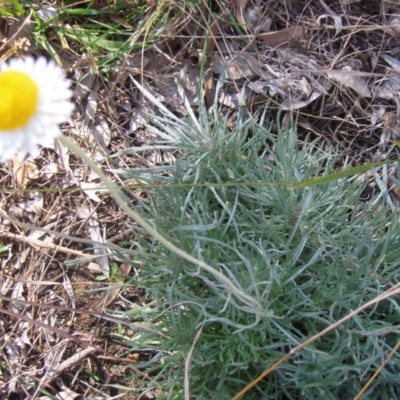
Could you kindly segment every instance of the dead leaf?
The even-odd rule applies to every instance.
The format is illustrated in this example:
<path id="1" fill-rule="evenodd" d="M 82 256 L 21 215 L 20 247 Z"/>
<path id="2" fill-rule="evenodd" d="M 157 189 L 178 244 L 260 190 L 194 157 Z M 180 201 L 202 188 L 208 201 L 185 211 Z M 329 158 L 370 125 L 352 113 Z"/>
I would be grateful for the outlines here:
<path id="1" fill-rule="evenodd" d="M 20 300 L 26 300 L 23 295 L 24 291 L 23 283 L 18 281 L 15 284 L 10 297 L 13 299 Z M 23 304 L 15 302 L 10 302 L 9 307 L 10 310 L 17 314 L 19 314 L 25 307 Z"/>
<path id="2" fill-rule="evenodd" d="M 89 67 L 84 68 L 75 69 L 75 75 L 76 85 L 74 93 L 74 96 L 77 101 L 82 104 L 82 102 L 94 88 L 96 77 L 94 74 L 89 73 Z"/>
<path id="3" fill-rule="evenodd" d="M 108 147 L 110 143 L 111 137 L 111 131 L 109 126 L 107 122 L 104 118 L 99 118 L 99 119 L 94 127 L 93 132 L 94 139 L 95 139 L 97 143 L 101 146 L 102 150 L 106 153 L 108 153 Z"/>
<path id="4" fill-rule="evenodd" d="M 31 213 L 36 215 L 40 217 L 42 215 L 43 211 L 43 193 L 39 192 L 35 192 L 34 195 L 33 199 L 22 202 L 17 204 L 19 208 L 23 211 L 23 215 L 26 215 L 26 213 Z"/>
<path id="5" fill-rule="evenodd" d="M 92 262 L 90 262 L 87 267 L 88 270 L 92 273 L 97 274 L 101 274 L 101 270 L 100 266 L 96 263 Z"/>
<path id="6" fill-rule="evenodd" d="M 3 30 L 0 34 L 0 38 L 5 47 L 9 49 L 0 59 L 1 63 L 13 55 L 19 56 L 27 52 L 31 49 L 32 45 L 35 41 L 32 36 L 32 33 L 35 25 L 31 17 L 31 13 L 25 18 L 20 18 L 16 19 L 16 23 L 11 25 L 7 33 L 7 37 L 2 34 Z"/>
<path id="7" fill-rule="evenodd" d="M 37 216 L 41 216 L 43 211 L 43 193 L 35 193 L 35 198 L 32 200 L 27 201 L 24 206 L 24 209 L 29 212 L 31 212 L 37 215 Z"/>
<path id="8" fill-rule="evenodd" d="M 72 172 L 69 163 L 69 148 L 58 140 L 55 140 L 54 146 L 54 150 L 57 154 L 59 158 L 58 160 L 60 165 L 64 170 L 68 172 Z"/>
<path id="9" fill-rule="evenodd" d="M 12 159 L 13 165 L 13 169 L 14 177 L 16 184 L 17 188 L 26 188 L 26 186 L 30 180 L 38 176 L 38 169 L 35 163 L 30 159 L 28 159 L 24 162 L 15 155 Z"/>
<path id="10" fill-rule="evenodd" d="M 96 78 L 93 84 L 93 88 L 89 93 L 87 100 L 87 104 L 85 112 L 84 121 L 84 126 L 87 127 L 89 123 L 89 122 L 94 121 L 97 109 L 98 101 L 99 80 Z"/>
<path id="11" fill-rule="evenodd" d="M 396 14 L 395 14 L 391 16 L 388 21 L 387 24 L 390 28 L 391 31 L 396 35 L 398 35 L 400 32 L 400 15 Z"/>
<path id="12" fill-rule="evenodd" d="M 150 63 L 154 61 L 155 56 L 154 54 L 150 55 L 140 52 L 135 54 L 127 56 L 123 61 L 120 66 L 116 67 L 112 72 L 110 82 L 113 82 L 113 86 L 123 84 L 130 75 L 135 76 L 139 74 L 141 75 L 146 70 Z"/>
<path id="13" fill-rule="evenodd" d="M 368 83 L 360 76 L 352 74 L 346 74 L 346 71 L 352 72 L 354 70 L 349 66 L 344 66 L 341 71 L 337 71 L 333 70 L 327 71 L 327 75 L 330 79 L 334 80 L 344 86 L 352 89 L 357 92 L 360 96 L 367 97 L 372 97 L 372 94 L 368 86 Z"/>
<path id="14" fill-rule="evenodd" d="M 236 9 L 235 16 L 237 20 L 241 25 L 246 26 L 246 22 L 244 18 L 244 13 L 248 0 L 236 0 L 236 4 L 235 11 Z"/>
<path id="15" fill-rule="evenodd" d="M 310 56 L 305 54 L 301 54 L 292 50 L 286 49 L 277 49 L 276 52 L 280 63 L 295 65 L 302 69 L 309 70 L 321 70 L 322 67 L 313 56 Z"/>
<path id="16" fill-rule="evenodd" d="M 46 232 L 37 230 L 36 230 L 29 234 L 28 238 L 33 240 L 37 240 L 42 238 L 42 237 L 46 235 L 46 239 L 41 239 L 46 242 L 51 242 L 54 240 L 49 236 L 47 236 Z M 53 228 L 57 225 L 57 222 L 51 222 L 43 227 L 43 229 L 47 229 L 49 230 Z"/>
<path id="17" fill-rule="evenodd" d="M 251 77 L 255 75 L 253 70 L 246 59 L 246 54 L 237 57 L 233 59 L 231 56 L 224 56 L 220 54 L 215 54 L 214 61 L 212 67 L 212 71 L 221 75 L 229 79 L 236 80 L 241 79 L 247 77 Z"/>
<path id="18" fill-rule="evenodd" d="M 143 127 L 147 122 L 148 124 L 148 116 L 142 104 L 137 105 L 131 114 L 129 131 L 127 131 L 127 134 L 134 132 L 141 127 Z"/>
<path id="19" fill-rule="evenodd" d="M 303 26 L 299 25 L 278 31 L 266 33 L 258 34 L 256 38 L 262 39 L 268 46 L 273 47 L 277 47 L 292 40 L 301 40 L 305 38 L 305 30 Z"/>
<path id="20" fill-rule="evenodd" d="M 400 71 L 400 61 L 397 59 L 386 54 L 381 54 L 381 58 L 383 58 L 391 67 L 397 71 Z"/>
<path id="21" fill-rule="evenodd" d="M 76 308 L 76 302 L 77 300 L 75 294 L 74 288 L 67 274 L 64 274 L 63 277 L 63 286 L 71 302 L 72 308 Z M 71 319 L 73 319 L 73 316 L 71 316 Z"/>
<path id="22" fill-rule="evenodd" d="M 258 27 L 260 22 L 263 15 L 263 13 L 262 9 L 259 4 L 249 3 L 245 8 L 243 15 L 246 22 L 246 26 L 252 27 L 253 29 Z M 273 21 L 270 18 L 271 22 Z"/>
<path id="23" fill-rule="evenodd" d="M 45 368 L 46 372 L 42 380 L 46 382 L 50 382 L 59 375 L 60 371 L 59 366 L 63 356 L 69 342 L 65 340 L 53 347 L 47 346 L 49 347 L 44 353 L 44 360 Z"/>
<path id="24" fill-rule="evenodd" d="M 400 90 L 400 77 L 392 76 L 385 81 L 375 90 L 375 94 L 379 97 L 387 100 L 391 100 L 393 99 L 395 100 L 399 98 Z"/>
<path id="25" fill-rule="evenodd" d="M 89 198 L 99 204 L 102 200 L 97 196 L 96 192 L 107 192 L 108 190 L 104 188 L 104 184 L 99 183 L 79 182 L 79 186 Z"/>
<path id="26" fill-rule="evenodd" d="M 104 276 L 109 278 L 109 263 L 107 247 L 98 244 L 94 244 L 94 253 L 96 256 L 96 261 L 99 265 Z M 99 222 L 98 221 L 98 217 L 96 211 L 91 212 L 91 216 L 88 220 L 89 233 L 91 240 L 95 242 L 100 243 L 104 242 L 103 236 L 101 235 Z"/>
<path id="27" fill-rule="evenodd" d="M 372 113 L 369 114 L 369 115 L 371 119 L 371 125 L 373 126 L 377 125 L 377 122 L 382 119 L 386 111 L 384 107 L 382 106 L 381 106 L 376 109 L 373 109 Z"/>
<path id="28" fill-rule="evenodd" d="M 53 178 L 59 171 L 59 167 L 57 163 L 53 162 L 51 162 L 45 165 L 44 165 L 40 172 L 40 175 L 47 180 L 49 180 Z"/>
<path id="29" fill-rule="evenodd" d="M 247 104 L 247 100 L 250 96 L 252 92 L 250 88 L 246 85 L 241 92 L 242 93 L 229 93 L 222 91 L 221 91 L 219 99 L 218 98 L 219 103 L 229 107 L 232 109 L 236 109 L 241 105 Z"/>
<path id="30" fill-rule="evenodd" d="M 343 29 L 343 25 L 341 17 L 331 14 L 323 14 L 317 18 L 316 24 L 317 26 L 321 26 L 321 19 L 327 18 L 331 17 L 334 21 L 335 27 L 336 27 L 336 31 L 334 37 L 336 37 Z"/>
<path id="31" fill-rule="evenodd" d="M 176 80 L 181 87 L 185 90 L 186 95 L 190 105 L 193 106 L 199 104 L 199 98 L 198 89 L 200 81 L 200 69 L 201 68 L 186 64 L 179 72 L 176 78 Z M 169 98 L 166 98 L 167 103 L 173 100 L 173 98 L 178 99 L 177 92 L 177 87 L 174 83 L 172 92 Z M 211 79 L 214 79 L 213 75 Z M 206 84 L 206 82 L 203 83 Z"/>
<path id="32" fill-rule="evenodd" d="M 68 388 L 64 388 L 65 390 L 60 391 L 56 394 L 55 399 L 58 400 L 74 400 L 79 398 L 80 396 L 78 393 L 74 392 L 70 389 Z M 40 400 L 47 400 L 47 398 L 43 398 Z M 95 400 L 97 399 L 92 399 Z"/>
<path id="33" fill-rule="evenodd" d="M 307 106 L 307 105 L 312 103 L 314 101 L 321 96 L 322 93 L 315 91 L 313 91 L 309 97 L 303 100 L 304 99 L 293 99 L 289 97 L 285 99 L 282 103 L 280 107 L 283 110 L 293 110 L 300 109 Z"/>
<path id="34" fill-rule="evenodd" d="M 90 218 L 91 214 L 91 211 L 87 205 L 82 205 L 78 207 L 76 211 L 76 214 L 79 219 L 86 219 Z"/>
<path id="35" fill-rule="evenodd" d="M 11 204 L 11 205 L 8 210 L 9 215 L 14 218 L 18 220 L 20 220 L 24 218 L 24 211 L 16 204 Z"/>

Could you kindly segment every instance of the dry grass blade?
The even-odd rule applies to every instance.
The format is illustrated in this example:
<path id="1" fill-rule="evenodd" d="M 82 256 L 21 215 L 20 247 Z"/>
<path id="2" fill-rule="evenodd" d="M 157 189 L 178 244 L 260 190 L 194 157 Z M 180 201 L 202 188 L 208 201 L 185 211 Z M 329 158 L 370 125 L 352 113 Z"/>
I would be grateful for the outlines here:
<path id="1" fill-rule="evenodd" d="M 202 330 L 203 326 L 201 326 L 196 334 L 194 338 L 193 343 L 187 355 L 185 363 L 185 400 L 190 400 L 190 392 L 189 377 L 190 363 L 194 348 L 196 344 L 200 337 Z"/>
<path id="2" fill-rule="evenodd" d="M 0 231 L 0 237 L 2 237 L 23 242 L 25 242 L 34 247 L 42 248 L 51 250 L 55 251 L 59 251 L 64 253 L 73 255 L 81 257 L 93 257 L 92 255 L 79 251 L 69 248 L 40 240 L 31 238 L 24 236 L 8 232 Z"/>
<path id="3" fill-rule="evenodd" d="M 374 380 L 381 372 L 385 366 L 391 359 L 392 357 L 399 348 L 400 346 L 400 340 L 399 340 L 396 345 L 391 351 L 384 363 L 381 364 L 381 365 L 371 377 L 354 399 L 355 400 L 359 400 L 361 397 L 367 390 L 370 386 Z"/>
<path id="4" fill-rule="evenodd" d="M 96 351 L 96 348 L 92 347 L 89 347 L 77 353 L 66 360 L 59 364 L 58 368 L 58 372 L 60 373 L 65 370 L 78 363 L 85 358 Z"/>
<path id="5" fill-rule="evenodd" d="M 26 223 L 21 222 L 12 217 L 0 208 L 0 215 L 7 220 L 11 221 L 16 226 L 29 229 L 35 231 L 41 231 L 55 236 L 64 239 L 66 239 L 80 243 L 84 243 L 90 245 L 104 245 L 104 243 L 82 238 L 71 236 L 57 231 L 39 227 L 32 224 Z M 112 243 L 107 243 L 107 248 L 114 250 L 133 256 L 138 255 L 139 252 L 135 250 L 124 249 L 120 246 L 116 245 Z M 29 239 L 29 240 L 21 238 L 21 240 L 25 240 L 29 243 L 30 241 L 34 245 L 41 247 L 46 247 L 46 244 L 41 244 L 35 240 Z M 72 255 L 75 251 L 75 255 L 81 255 L 81 252 L 77 252 L 73 249 L 71 252 Z M 61 251 L 70 252 L 61 246 Z M 6 236 L 10 235 L 6 232 L 1 232 Z M 15 238 L 18 239 L 18 235 L 15 236 Z M 12 233 L 9 238 L 13 237 Z M 55 247 L 59 247 L 56 244 Z M 89 257 L 93 257 L 92 255 Z"/>
<path id="6" fill-rule="evenodd" d="M 381 301 L 393 296 L 400 295 L 400 283 L 399 283 L 383 293 L 344 317 L 335 323 L 331 325 L 316 335 L 315 335 L 309 339 L 293 349 L 283 357 L 277 361 L 266 370 L 230 400 L 238 400 L 259 382 L 267 376 L 279 366 L 292 356 L 315 341 L 338 327 L 364 310 Z M 398 343 L 389 356 L 388 360 L 400 345 L 400 341 Z M 374 377 L 379 374 L 379 369 L 374 375 Z"/>

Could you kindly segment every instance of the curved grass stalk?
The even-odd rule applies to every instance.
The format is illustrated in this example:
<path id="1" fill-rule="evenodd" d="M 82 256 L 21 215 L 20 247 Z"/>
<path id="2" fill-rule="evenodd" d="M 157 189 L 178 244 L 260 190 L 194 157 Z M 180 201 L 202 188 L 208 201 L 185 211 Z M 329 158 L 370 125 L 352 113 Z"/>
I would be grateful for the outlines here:
<path id="1" fill-rule="evenodd" d="M 256 299 L 248 295 L 236 287 L 227 277 L 217 270 L 203 261 L 197 259 L 176 246 L 159 233 L 138 214 L 127 205 L 116 189 L 114 184 L 108 180 L 106 176 L 98 166 L 86 154 L 80 147 L 67 137 L 63 136 L 59 138 L 59 140 L 84 160 L 93 171 L 97 174 L 116 202 L 126 214 L 143 228 L 146 232 L 172 252 L 200 268 L 210 273 L 223 284 L 240 301 L 249 306 L 248 312 L 251 312 L 251 308 L 255 308 L 252 314 L 260 315 L 259 314 L 262 310 L 262 306 Z"/>

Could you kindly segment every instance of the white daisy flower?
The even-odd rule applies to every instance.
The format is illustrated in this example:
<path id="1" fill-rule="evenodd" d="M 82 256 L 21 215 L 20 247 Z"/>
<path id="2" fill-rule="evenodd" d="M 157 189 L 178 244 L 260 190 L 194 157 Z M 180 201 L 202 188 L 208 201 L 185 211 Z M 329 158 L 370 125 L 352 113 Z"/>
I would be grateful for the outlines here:
<path id="1" fill-rule="evenodd" d="M 48 61 L 42 57 L 35 60 L 33 58 L 15 59 L 0 65 L 0 161 L 6 161 L 16 155 L 22 159 L 29 153 L 34 156 L 39 152 L 38 146 L 51 147 L 55 138 L 61 135 L 59 124 L 66 122 L 68 115 L 73 111 L 73 104 L 69 99 L 72 94 L 69 81 L 65 77 L 63 70 L 53 61 Z"/>

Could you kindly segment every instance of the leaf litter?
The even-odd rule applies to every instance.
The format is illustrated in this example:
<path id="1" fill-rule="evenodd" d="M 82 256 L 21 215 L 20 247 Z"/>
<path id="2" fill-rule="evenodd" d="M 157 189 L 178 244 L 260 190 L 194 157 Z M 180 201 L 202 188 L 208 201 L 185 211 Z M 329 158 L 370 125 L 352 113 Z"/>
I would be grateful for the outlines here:
<path id="1" fill-rule="evenodd" d="M 274 116 L 280 114 L 286 124 L 297 112 L 300 135 L 314 134 L 339 145 L 358 162 L 386 160 L 396 149 L 390 142 L 399 138 L 400 67 L 398 42 L 399 6 L 395 1 L 342 1 L 329 6 L 322 0 L 308 1 L 264 2 L 237 0 L 222 4 L 214 10 L 211 24 L 204 16 L 207 10 L 201 8 L 196 19 L 181 5 L 185 12 L 166 28 L 156 44 L 120 54 L 119 61 L 108 73 L 96 75 L 98 67 L 83 49 L 95 39 L 76 27 L 66 27 L 64 46 L 58 46 L 56 36 L 50 41 L 55 57 L 70 72 L 74 82 L 76 110 L 65 130 L 109 175 L 111 180 L 127 185 L 136 184 L 137 180 L 120 175 L 117 169 L 127 167 L 151 168 L 172 162 L 161 150 L 153 150 L 157 134 L 147 128 L 152 124 L 148 114 L 158 113 L 162 107 L 177 118 L 185 117 L 188 109 L 185 102 L 195 111 L 202 95 L 208 107 L 214 105 L 229 117 L 243 107 L 249 115 L 261 107 L 268 107 Z M 96 281 L 99 274 L 109 277 L 111 264 L 119 264 L 122 273 L 133 273 L 124 269 L 123 249 L 119 249 L 120 257 L 107 251 L 104 243 L 130 239 L 126 217 L 115 205 L 97 177 L 85 164 L 57 141 L 53 149 L 44 149 L 37 159 L 17 160 L 2 166 L 1 237 L 10 244 L 6 256 L 0 259 L 0 294 L 21 302 L 10 303 L 1 298 L 1 307 L 15 315 L 1 318 L 0 331 L 1 359 L 9 368 L 0 370 L 0 395 L 24 397 L 27 392 L 36 397 L 38 384 L 51 389 L 60 398 L 86 393 L 86 386 L 96 388 L 96 382 L 83 376 L 77 365 L 99 374 L 101 383 L 110 382 L 101 368 L 98 351 L 88 343 L 111 346 L 117 356 L 126 349 L 100 337 L 99 332 L 115 330 L 112 324 L 95 318 L 78 316 L 66 309 L 97 310 L 126 308 L 141 305 L 140 293 L 129 285 L 122 289 Z M 5 19 L 6 29 L 0 35 L 6 56 L 42 53 L 34 45 L 34 18 Z M 37 16 L 57 28 L 63 23 L 53 6 L 39 6 Z M 118 51 L 126 42 L 96 37 L 97 45 L 105 52 Z M 56 328 L 84 336 L 86 347 L 60 335 Z M 46 328 L 18 321 L 17 315 L 24 315 L 43 323 Z M 66 308 L 64 312 L 29 305 L 33 301 Z M 139 189 L 126 192 L 132 202 L 146 198 Z M 391 184 L 388 178 L 380 182 L 382 191 Z M 143 359 L 144 354 L 133 354 L 130 361 Z M 148 19 L 152 16 L 152 4 L 147 4 Z M 43 194 L 34 188 L 52 189 Z M 95 1 L 101 11 L 107 6 Z M 124 21 L 127 30 L 135 24 Z M 71 380 L 74 372 L 80 378 L 76 381 Z M 121 370 L 112 369 L 120 379 Z M 35 354 L 42 355 L 32 363 Z"/>

